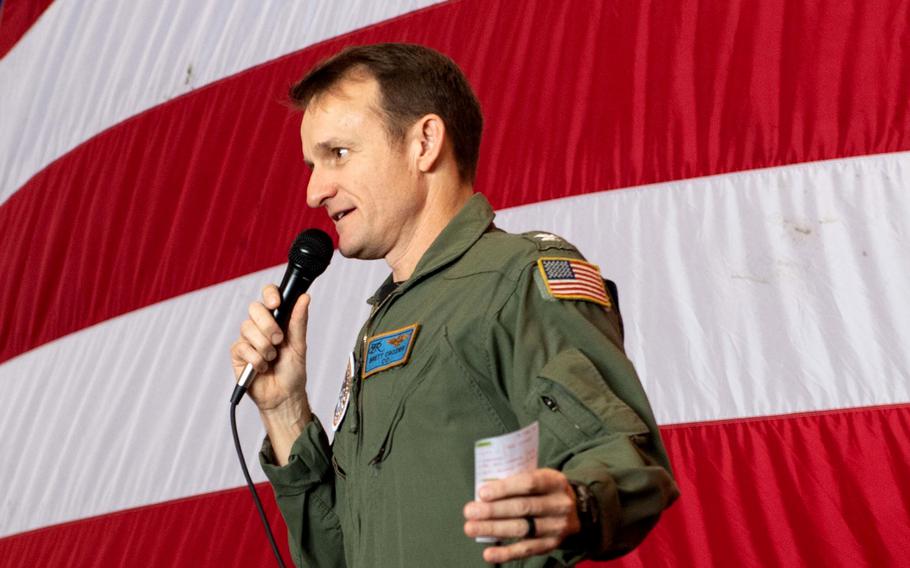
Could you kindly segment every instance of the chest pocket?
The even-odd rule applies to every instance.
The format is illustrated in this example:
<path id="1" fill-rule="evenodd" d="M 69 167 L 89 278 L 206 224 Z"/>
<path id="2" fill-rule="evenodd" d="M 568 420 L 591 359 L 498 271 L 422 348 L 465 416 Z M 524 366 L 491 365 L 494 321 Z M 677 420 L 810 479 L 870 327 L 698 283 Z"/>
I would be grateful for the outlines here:
<path id="1" fill-rule="evenodd" d="M 438 356 L 436 350 L 425 349 L 406 365 L 379 372 L 363 380 L 361 395 L 369 398 L 364 398 L 364 456 L 370 465 L 376 465 L 385 459 L 391 449 L 395 430 L 403 415 L 408 398 L 429 376 L 428 370 Z M 430 342 L 428 337 L 420 337 L 424 347 Z"/>
<path id="2" fill-rule="evenodd" d="M 561 352 L 548 362 L 534 380 L 524 403 L 527 411 L 533 416 L 537 416 L 546 432 L 541 434 L 541 456 L 560 456 L 599 437 L 610 434 L 625 434 L 632 437 L 648 434 L 648 428 L 635 411 L 624 402 L 612 391 L 590 359 L 579 350 L 573 348 Z"/>
<path id="3" fill-rule="evenodd" d="M 518 419 L 504 397 L 493 392 L 492 383 L 474 375 L 466 366 L 452 345 L 447 329 L 444 325 L 434 340 L 430 358 L 423 363 L 415 380 L 409 381 L 406 391 L 396 398 L 397 406 L 391 416 L 380 445 L 367 446 L 371 453 L 370 465 L 377 466 L 390 456 L 396 439 L 404 437 L 413 448 L 425 444 L 428 436 L 440 436 L 440 440 L 434 443 L 437 450 L 449 443 L 472 450 L 474 440 L 504 433 L 519 428 Z M 414 440 L 415 427 L 424 433 L 421 440 Z"/>

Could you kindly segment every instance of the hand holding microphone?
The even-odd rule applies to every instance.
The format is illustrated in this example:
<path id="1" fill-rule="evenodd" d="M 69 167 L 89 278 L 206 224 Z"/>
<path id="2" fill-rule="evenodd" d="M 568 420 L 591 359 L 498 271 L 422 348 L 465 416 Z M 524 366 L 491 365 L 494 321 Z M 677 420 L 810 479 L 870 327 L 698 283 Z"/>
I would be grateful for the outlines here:
<path id="1" fill-rule="evenodd" d="M 238 382 L 231 396 L 230 417 L 233 439 L 242 470 L 279 567 L 285 566 L 261 502 L 244 459 L 236 424 L 236 407 L 247 389 L 251 389 L 251 397 L 258 406 L 280 465 L 286 464 L 292 443 L 307 422 L 312 419 L 306 396 L 306 332 L 309 297 L 304 294 L 314 279 L 327 268 L 333 253 L 333 242 L 322 230 L 310 229 L 299 234 L 289 252 L 289 263 L 279 288 L 269 285 L 263 291 L 263 302 L 254 302 L 249 309 L 249 318 L 241 324 L 241 336 L 231 347 L 232 363 Z"/>
<path id="2" fill-rule="evenodd" d="M 248 389 L 253 389 L 251 395 L 262 413 L 273 410 L 291 398 L 305 394 L 306 369 L 305 364 L 308 297 L 300 299 L 315 278 L 325 270 L 331 260 L 333 245 L 327 234 L 317 229 L 309 229 L 299 234 L 289 251 L 289 263 L 279 288 L 269 285 L 263 291 L 263 301 L 251 303 L 249 310 L 249 318 L 241 324 L 241 336 L 231 347 L 232 363 L 238 383 L 231 397 L 231 403 L 236 404 Z"/>

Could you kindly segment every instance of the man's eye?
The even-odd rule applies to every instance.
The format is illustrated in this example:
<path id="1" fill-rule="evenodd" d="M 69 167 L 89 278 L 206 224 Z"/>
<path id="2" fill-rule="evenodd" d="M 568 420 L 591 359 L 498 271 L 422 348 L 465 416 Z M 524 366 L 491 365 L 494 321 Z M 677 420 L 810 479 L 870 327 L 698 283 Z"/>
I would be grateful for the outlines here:
<path id="1" fill-rule="evenodd" d="M 337 148 L 332 148 L 332 153 L 334 157 L 339 159 L 344 158 L 349 154 L 349 150 L 346 148 L 335 147 Z"/>

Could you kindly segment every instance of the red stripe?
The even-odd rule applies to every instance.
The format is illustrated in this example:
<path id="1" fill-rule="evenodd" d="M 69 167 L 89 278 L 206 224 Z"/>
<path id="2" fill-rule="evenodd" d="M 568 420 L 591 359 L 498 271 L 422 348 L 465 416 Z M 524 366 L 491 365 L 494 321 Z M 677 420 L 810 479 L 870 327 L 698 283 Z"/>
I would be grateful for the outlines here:
<path id="1" fill-rule="evenodd" d="M 606 304 L 608 300 L 604 297 L 582 291 L 569 291 L 567 292 L 559 292 L 560 297 L 575 300 L 588 300 Z"/>
<path id="2" fill-rule="evenodd" d="M 623 564 L 631 566 L 905 566 L 910 555 L 910 455 L 910 404 L 670 426 L 661 429 L 683 497 L 666 514 L 643 546 Z"/>
<path id="3" fill-rule="evenodd" d="M 574 266 L 573 270 L 575 273 L 576 278 L 589 281 L 595 283 L 601 283 L 601 278 L 598 272 L 593 272 L 590 268 L 585 268 Z"/>
<path id="4" fill-rule="evenodd" d="M 898 49 L 907 33 L 907 3 L 891 0 L 866 9 L 849 3 L 742 2 L 690 3 L 591 2 L 580 9 L 572 3 L 462 1 L 428 9 L 359 31 L 263 65 L 165 104 L 96 136 L 39 173 L 0 208 L 5 247 L 0 247 L 0 266 L 8 277 L 0 280 L 0 303 L 5 307 L 0 329 L 0 361 L 87 326 L 170 297 L 283 262 L 287 245 L 302 226 L 328 227 L 323 212 L 306 212 L 303 195 L 307 179 L 296 142 L 299 117 L 278 103 L 288 85 L 315 61 L 347 44 L 391 40 L 422 42 L 451 54 L 465 69 L 480 95 L 487 121 L 478 185 L 498 208 L 619 187 L 799 162 L 910 149 L 910 121 L 908 117 L 910 51 Z"/>
<path id="5" fill-rule="evenodd" d="M 273 568 L 276 563 L 247 487 L 224 491 L 133 509 L 27 532 L 0 540 L 0 568 L 18 568 L 28 566 L 54 567 L 103 568 L 114 566 L 144 566 L 195 567 L 210 566 L 242 568 L 260 566 Z M 279 512 L 270 485 L 264 483 L 256 485 L 287 566 L 292 566 L 287 544 L 287 530 Z"/>
<path id="6" fill-rule="evenodd" d="M 550 280 L 550 282 L 558 284 L 563 283 L 573 283 L 577 282 L 586 285 L 598 287 L 603 284 L 600 278 L 595 279 L 582 275 L 577 270 L 574 278 L 563 278 L 557 277 Z"/>
<path id="7" fill-rule="evenodd" d="M 561 286 L 557 287 L 551 286 L 551 290 L 555 293 L 564 295 L 568 294 L 575 295 L 583 295 L 595 297 L 601 300 L 605 301 L 606 297 L 600 290 L 592 290 L 591 288 L 578 286 Z"/>
<path id="8" fill-rule="evenodd" d="M 600 293 L 601 289 L 586 283 L 578 281 L 564 282 L 551 282 L 551 288 L 558 289 L 569 289 L 573 288 L 584 289 Z"/>
<path id="9" fill-rule="evenodd" d="M 30 28 L 50 5 L 53 0 L 5 0 L 0 3 L 0 58 L 4 57 Z"/>
<path id="10" fill-rule="evenodd" d="M 641 547 L 621 561 L 603 566 L 895 566 L 905 564 L 910 555 L 910 451 L 910 404 L 670 426 L 661 429 L 682 494 Z M 37 566 L 274 566 L 247 491 L 243 488 L 88 519 L 0 539 L 0 567 Z M 276 534 L 285 535 L 267 485 L 261 485 Z"/>
<path id="11" fill-rule="evenodd" d="M 605 294 L 602 288 L 589 285 L 582 282 L 551 282 L 551 289 L 555 291 L 577 289 L 586 291 L 597 294 Z"/>
<path id="12" fill-rule="evenodd" d="M 599 276 L 595 277 L 591 277 L 590 275 L 586 275 L 582 273 L 576 272 L 576 281 L 593 286 L 598 289 L 603 286 L 601 278 Z"/>

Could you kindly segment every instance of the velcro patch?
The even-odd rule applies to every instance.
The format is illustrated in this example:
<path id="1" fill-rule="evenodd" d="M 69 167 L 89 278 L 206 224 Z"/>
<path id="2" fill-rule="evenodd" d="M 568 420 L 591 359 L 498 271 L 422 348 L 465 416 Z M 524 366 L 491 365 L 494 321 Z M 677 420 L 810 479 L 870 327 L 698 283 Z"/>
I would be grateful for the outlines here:
<path id="1" fill-rule="evenodd" d="M 597 266 L 578 259 L 549 257 L 538 259 L 538 267 L 541 275 L 551 296 L 558 299 L 567 299 L 591 301 L 610 309 L 612 304 Z"/>
<path id="2" fill-rule="evenodd" d="M 533 235 L 533 238 L 538 240 L 542 242 L 559 242 L 563 240 L 562 238 L 558 236 L 551 233 L 540 232 Z"/>
<path id="3" fill-rule="evenodd" d="M 364 380 L 371 375 L 390 368 L 407 364 L 419 326 L 416 323 L 406 327 L 374 336 L 368 339 L 366 343 L 361 375 Z"/>
<path id="4" fill-rule="evenodd" d="M 352 352 L 348 359 L 345 376 L 343 380 L 338 400 L 333 414 L 332 425 L 333 432 L 336 432 L 343 419 L 349 404 L 353 385 L 354 359 Z"/>

